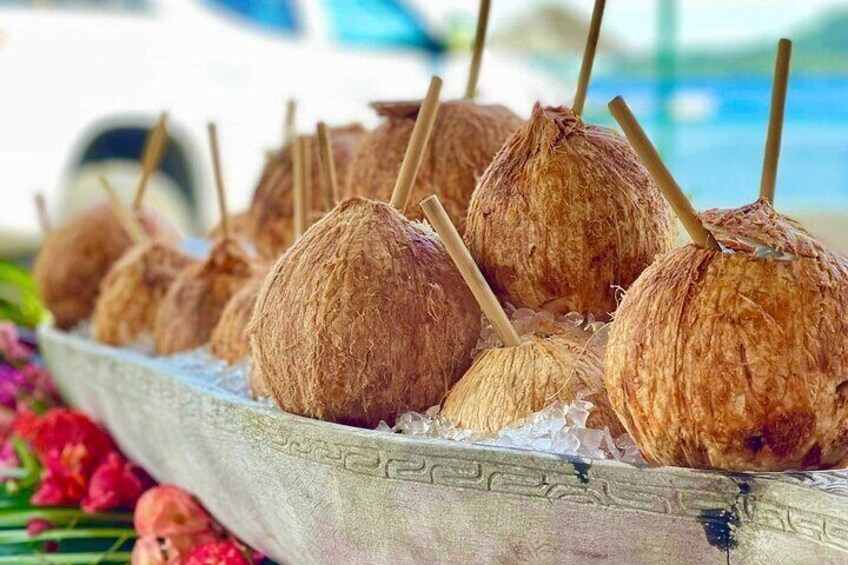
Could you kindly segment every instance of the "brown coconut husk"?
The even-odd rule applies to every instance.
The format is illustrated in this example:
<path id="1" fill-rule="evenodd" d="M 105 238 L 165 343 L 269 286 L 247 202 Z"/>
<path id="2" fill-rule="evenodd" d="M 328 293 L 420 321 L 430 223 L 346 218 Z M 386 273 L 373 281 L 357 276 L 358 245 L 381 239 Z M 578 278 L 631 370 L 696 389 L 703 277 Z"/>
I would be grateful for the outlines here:
<path id="1" fill-rule="evenodd" d="M 453 223 L 463 233 L 467 209 L 478 178 L 511 133 L 521 125 L 521 120 L 506 107 L 495 105 L 480 105 L 466 100 L 441 102 L 433 127 L 425 154 L 412 191 L 411 202 L 418 202 L 432 194 L 437 194 Z M 420 102 L 382 102 L 371 104 L 379 115 L 386 118 L 385 122 L 365 136 L 350 166 L 346 182 L 346 194 L 386 201 L 390 199 L 420 107 Z M 418 206 L 407 206 L 406 213 L 409 218 L 419 220 L 424 218 Z"/>
<path id="2" fill-rule="evenodd" d="M 480 331 L 480 310 L 437 235 L 426 225 L 409 221 L 389 204 L 358 198 L 345 201 L 308 230 L 276 264 L 260 292 L 249 331 L 254 365 L 281 409 L 313 418 L 374 428 L 381 420 L 392 422 L 400 411 L 424 410 L 439 402 L 470 363 L 470 354 Z"/>
<path id="3" fill-rule="evenodd" d="M 134 243 L 109 204 L 102 204 L 82 213 L 48 234 L 42 247 L 34 262 L 33 274 L 43 302 L 52 313 L 57 327 L 67 329 L 89 318 L 93 312 L 102 281 L 111 267 Z M 179 235 L 161 216 L 147 209 L 135 212 L 142 228 L 148 237 L 171 241 L 178 241 Z"/>
<path id="4" fill-rule="evenodd" d="M 194 261 L 170 242 L 152 240 L 137 245 L 130 249 L 111 268 L 102 283 L 92 319 L 93 323 L 93 336 L 95 340 L 115 346 L 124 346 L 152 333 L 157 312 L 166 292 L 179 274 Z"/>
<path id="5" fill-rule="evenodd" d="M 222 239 L 213 246 L 207 258 L 192 265 L 182 271 L 173 283 L 162 301 L 154 324 L 154 343 L 157 354 L 166 355 L 192 349 L 207 343 L 225 307 L 235 293 L 257 274 L 261 268 L 255 259 L 251 256 L 233 239 Z"/>
<path id="6" fill-rule="evenodd" d="M 237 214 L 231 215 L 228 219 L 228 227 L 230 231 L 230 235 L 246 242 L 252 243 L 254 236 L 254 224 L 252 215 L 249 210 Z M 208 237 L 214 239 L 223 237 L 222 224 L 220 222 L 209 231 Z"/>
<path id="7" fill-rule="evenodd" d="M 231 364 L 248 355 L 250 351 L 247 328 L 252 316 L 255 304 L 267 272 L 262 271 L 255 276 L 234 294 L 224 309 L 211 335 L 210 342 L 210 352 L 215 356 Z"/>
<path id="8" fill-rule="evenodd" d="M 264 257 L 275 260 L 294 242 L 293 208 L 292 191 L 293 187 L 291 145 L 289 144 L 269 159 L 255 191 L 250 211 L 253 221 L 253 238 L 257 251 Z M 337 172 L 340 178 L 344 179 L 356 148 L 365 131 L 359 123 L 340 127 L 330 128 L 334 160 Z M 311 172 L 311 188 L 309 196 L 311 215 L 317 219 L 324 212 L 320 180 L 319 151 L 317 136 L 308 136 L 310 140 Z"/>
<path id="9" fill-rule="evenodd" d="M 751 205 L 735 210 L 710 210 L 701 216 L 719 242 L 738 251 L 730 255 L 689 244 L 662 256 L 642 274 L 626 295 L 613 323 L 606 358 L 606 382 L 612 405 L 647 460 L 656 464 L 735 470 L 768 471 L 823 468 L 848 464 L 848 260 L 827 250 L 795 222 L 777 212 L 763 199 Z M 750 250 L 758 244 L 789 254 L 780 258 L 758 256 Z"/>
<path id="10" fill-rule="evenodd" d="M 563 313 L 578 311 L 602 317 L 616 310 L 616 287 L 627 288 L 658 255 L 673 248 L 677 230 L 670 208 L 629 143 L 615 131 L 585 123 L 566 108 L 535 105 L 530 120 L 513 134 L 485 171 L 471 202 L 465 239 L 470 251 L 499 298 L 514 305 Z"/>
<path id="11" fill-rule="evenodd" d="M 604 387 L 603 374 L 604 341 L 600 336 L 576 327 L 571 329 L 559 325 L 553 334 L 534 336 L 517 346 L 486 349 L 477 356 L 468 372 L 454 385 L 445 400 L 441 414 L 459 426 L 488 434 L 496 433 L 556 402 L 573 402 L 580 393 L 589 393 L 587 399 L 595 404 L 587 423 L 588 427 L 600 429 L 607 427 L 614 436 L 623 435 L 624 429 L 611 407 Z"/>

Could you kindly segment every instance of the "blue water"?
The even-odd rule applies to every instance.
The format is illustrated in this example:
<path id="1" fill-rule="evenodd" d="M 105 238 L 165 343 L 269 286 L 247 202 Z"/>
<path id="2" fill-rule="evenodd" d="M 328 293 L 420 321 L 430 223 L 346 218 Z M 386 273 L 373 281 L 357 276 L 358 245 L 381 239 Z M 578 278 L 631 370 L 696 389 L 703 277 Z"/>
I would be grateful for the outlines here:
<path id="1" fill-rule="evenodd" d="M 649 80 L 614 81 L 599 79 L 592 84 L 590 95 L 593 101 L 604 103 L 619 94 L 623 95 L 648 132 L 661 148 L 667 163 L 678 181 L 698 208 L 739 206 L 754 200 L 758 194 L 771 92 L 771 78 L 765 77 L 761 79 L 713 78 L 684 79 L 675 84 L 676 91 L 686 99 L 707 100 L 708 111 L 698 112 L 686 119 L 661 127 L 656 120 L 656 84 Z M 783 209 L 848 207 L 848 76 L 835 77 L 793 77 L 790 82 L 779 171 L 776 203 Z M 597 104 L 588 119 L 612 123 L 602 104 Z"/>

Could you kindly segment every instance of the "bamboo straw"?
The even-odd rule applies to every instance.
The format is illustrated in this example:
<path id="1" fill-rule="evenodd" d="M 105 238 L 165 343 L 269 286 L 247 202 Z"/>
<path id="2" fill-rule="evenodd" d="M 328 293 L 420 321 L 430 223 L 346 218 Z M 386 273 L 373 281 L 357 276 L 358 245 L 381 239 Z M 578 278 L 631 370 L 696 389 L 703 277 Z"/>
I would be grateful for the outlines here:
<path id="1" fill-rule="evenodd" d="M 482 59 L 484 45 L 490 10 L 490 0 L 480 0 L 479 10 L 475 38 L 472 58 L 465 95 L 465 99 L 473 100 L 476 93 Z"/>
<path id="2" fill-rule="evenodd" d="M 439 107 L 439 96 L 442 84 L 442 80 L 437 76 L 433 76 L 426 96 L 421 105 L 396 183 L 393 190 L 391 201 L 392 206 L 404 213 L 411 191 L 421 165 L 426 147 Z"/>
<path id="3" fill-rule="evenodd" d="M 697 245 L 718 251 L 720 248 L 713 236 L 703 225 L 689 201 L 662 161 L 655 148 L 633 115 L 622 97 L 618 96 L 609 103 L 609 109 L 623 130 L 627 138 L 654 179 L 664 196 L 680 219 L 692 239 Z"/>
<path id="4" fill-rule="evenodd" d="M 211 121 L 207 126 L 213 165 L 219 209 L 221 217 L 221 232 L 224 239 L 229 239 L 230 235 L 229 216 L 228 216 L 221 162 L 216 125 Z"/>
<path id="5" fill-rule="evenodd" d="M 572 110 L 576 115 L 581 116 L 583 112 L 595 56 L 597 48 L 606 0 L 596 0 L 594 6 L 587 42 L 584 52 L 576 92 L 572 106 Z"/>
<path id="6" fill-rule="evenodd" d="M 293 188 L 293 215 L 294 233 L 295 239 L 300 238 L 306 230 L 307 224 L 307 218 L 306 197 L 303 172 L 302 138 L 296 135 L 292 141 L 292 166 Z"/>
<path id="7" fill-rule="evenodd" d="M 164 150 L 167 143 L 167 131 L 166 127 L 167 113 L 162 112 L 156 125 L 151 129 L 146 141 L 142 157 L 142 174 L 135 191 L 135 197 L 133 201 L 133 209 L 139 209 L 142 205 L 144 196 L 150 176 L 157 170 L 164 155 Z"/>
<path id="8" fill-rule="evenodd" d="M 134 244 L 142 244 L 146 239 L 146 235 L 135 216 L 124 206 L 117 194 L 105 176 L 101 174 L 98 177 L 110 201 L 113 211 L 124 229 Z"/>
<path id="9" fill-rule="evenodd" d="M 792 43 L 786 38 L 779 40 L 775 65 L 770 114 L 761 181 L 760 196 L 773 204 L 775 195 L 776 181 L 781 145 L 782 132 L 787 91 L 787 87 L 791 57 Z"/>
<path id="10" fill-rule="evenodd" d="M 43 235 L 48 235 L 52 230 L 52 228 L 44 196 L 42 192 L 38 192 L 35 196 L 35 202 L 38 220 L 42 231 Z"/>
<path id="11" fill-rule="evenodd" d="M 301 137 L 301 159 L 302 163 L 301 168 L 303 179 L 303 198 L 305 213 L 305 224 L 304 233 L 310 225 L 310 213 L 313 208 L 312 197 L 312 182 L 313 178 L 312 171 L 312 138 L 306 134 Z"/>
<path id="12" fill-rule="evenodd" d="M 290 144 L 296 133 L 295 124 L 296 124 L 297 102 L 293 99 L 289 99 L 286 104 L 286 108 L 284 126 L 284 144 Z"/>
<path id="13" fill-rule="evenodd" d="M 331 139 L 329 130 L 324 122 L 317 123 L 317 135 L 319 144 L 321 168 L 322 172 L 321 178 L 325 180 L 324 187 L 322 185 L 325 209 L 329 211 L 334 207 L 338 200 L 339 196 L 338 184 Z"/>
<path id="14" fill-rule="evenodd" d="M 444 243 L 450 255 L 466 283 L 474 295 L 483 312 L 492 323 L 502 342 L 508 347 L 513 347 L 521 344 L 521 339 L 478 267 L 436 195 L 432 195 L 419 203 L 424 213 Z"/>

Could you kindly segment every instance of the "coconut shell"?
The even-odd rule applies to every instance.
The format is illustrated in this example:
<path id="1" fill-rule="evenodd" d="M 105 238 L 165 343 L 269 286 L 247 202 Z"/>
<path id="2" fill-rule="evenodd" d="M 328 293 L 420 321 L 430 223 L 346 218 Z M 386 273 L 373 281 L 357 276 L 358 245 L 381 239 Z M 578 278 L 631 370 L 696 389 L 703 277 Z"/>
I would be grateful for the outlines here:
<path id="1" fill-rule="evenodd" d="M 772 471 L 825 468 L 848 463 L 848 293 L 848 260 L 830 252 L 793 221 L 775 212 L 765 200 L 736 210 L 710 210 L 701 216 L 719 241 L 737 252 L 723 253 L 689 245 L 673 250 L 644 271 L 625 297 L 613 323 L 606 358 L 606 382 L 612 405 L 648 461 L 657 464 L 745 471 Z M 751 246 L 762 245 L 788 253 L 781 258 L 753 254 Z"/>
<path id="2" fill-rule="evenodd" d="M 437 194 L 445 209 L 461 234 L 464 229 L 467 209 L 478 178 L 511 133 L 521 125 L 521 120 L 506 107 L 494 105 L 480 105 L 467 101 L 451 101 L 440 104 L 420 169 L 411 193 L 410 202 L 416 203 L 433 194 Z M 413 130 L 421 102 L 401 103 L 375 103 L 371 106 L 386 120 L 377 128 L 365 136 L 351 164 L 346 183 L 348 196 L 361 196 L 389 202 Z M 424 218 L 419 206 L 411 205 L 406 208 L 407 217 L 419 220 Z"/>
<path id="3" fill-rule="evenodd" d="M 615 437 L 625 432 L 610 405 L 603 383 L 604 341 L 579 328 L 567 329 L 559 326 L 555 334 L 546 336 L 533 336 L 518 346 L 487 349 L 479 354 L 468 371 L 453 387 L 444 401 L 442 415 L 461 427 L 489 434 L 496 433 L 557 401 L 568 403 L 574 401 L 580 392 L 592 394 L 587 399 L 595 404 L 587 423 L 589 427 L 601 429 L 606 426 Z"/>
<path id="4" fill-rule="evenodd" d="M 480 331 L 480 310 L 437 235 L 425 224 L 409 221 L 389 204 L 355 197 L 344 202 L 308 230 L 276 264 L 260 292 L 249 331 L 254 364 L 281 409 L 313 418 L 374 428 L 381 420 L 392 422 L 399 411 L 424 410 L 438 403 L 470 364 L 470 354 Z"/>
<path id="5" fill-rule="evenodd" d="M 133 244 L 111 206 L 104 203 L 80 214 L 61 227 L 49 233 L 34 263 L 33 274 L 44 303 L 52 313 L 57 327 L 67 329 L 90 317 L 94 309 L 102 280 L 112 266 Z M 141 210 L 136 214 L 142 228 L 149 237 L 170 241 L 178 241 L 179 235 L 165 220 L 150 210 Z"/>
<path id="6" fill-rule="evenodd" d="M 256 261 L 233 239 L 225 239 L 217 242 L 212 248 L 207 258 L 192 265 L 182 271 L 173 283 L 162 301 L 154 324 L 154 344 L 157 354 L 166 355 L 195 348 L 207 343 L 225 307 L 235 293 L 257 274 L 260 268 Z"/>
<path id="7" fill-rule="evenodd" d="M 97 301 L 92 319 L 94 339 L 111 345 L 120 346 L 131 344 L 143 336 L 152 334 L 157 312 L 164 296 L 175 279 L 193 260 L 169 242 L 152 240 L 130 248 L 111 268 L 101 284 L 100 295 Z"/>
<path id="8" fill-rule="evenodd" d="M 291 146 L 287 145 L 270 157 L 262 174 L 254 195 L 250 210 L 253 221 L 253 236 L 256 249 L 264 257 L 275 260 L 294 242 L 293 207 L 292 191 L 293 187 L 291 152 Z M 334 161 L 338 178 L 344 179 L 356 148 L 365 131 L 359 123 L 330 129 Z M 319 156 L 320 152 L 317 137 L 311 135 L 311 191 L 308 198 L 312 212 L 311 217 L 317 219 L 325 209 L 321 193 Z"/>
<path id="9" fill-rule="evenodd" d="M 232 364 L 248 355 L 250 350 L 247 330 L 260 289 L 267 273 L 262 271 L 234 294 L 224 309 L 211 335 L 210 342 L 210 350 L 213 355 Z"/>
<path id="10" fill-rule="evenodd" d="M 509 138 L 483 175 L 470 203 L 465 241 L 483 273 L 501 300 L 520 306 L 562 313 L 578 311 L 602 317 L 616 310 L 616 287 L 627 288 L 658 255 L 674 247 L 676 227 L 670 208 L 627 140 L 612 130 L 584 123 L 570 109 L 559 107 L 543 108 L 537 103 L 529 120 Z"/>

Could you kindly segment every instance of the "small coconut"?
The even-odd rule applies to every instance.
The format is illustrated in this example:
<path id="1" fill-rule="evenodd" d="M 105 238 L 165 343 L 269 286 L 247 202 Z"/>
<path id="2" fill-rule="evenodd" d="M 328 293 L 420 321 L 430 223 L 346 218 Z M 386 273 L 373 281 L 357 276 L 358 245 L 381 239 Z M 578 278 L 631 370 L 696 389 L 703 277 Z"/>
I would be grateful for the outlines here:
<path id="1" fill-rule="evenodd" d="M 687 245 L 662 256 L 633 284 L 617 312 L 608 344 L 605 377 L 612 405 L 648 461 L 657 464 L 753 471 L 824 468 L 848 464 L 848 259 L 827 250 L 795 222 L 776 212 L 766 200 L 739 209 L 707 211 L 700 216 L 717 240 L 732 252 Z"/>
<path id="2" fill-rule="evenodd" d="M 267 272 L 261 271 L 234 294 L 224 309 L 211 335 L 210 342 L 210 350 L 213 355 L 232 364 L 248 355 L 250 350 L 247 329 L 258 295 Z"/>
<path id="3" fill-rule="evenodd" d="M 455 225 L 462 231 L 469 202 L 478 178 L 511 133 L 521 125 L 521 120 L 506 107 L 495 105 L 480 105 L 466 100 L 443 102 L 438 111 L 424 159 L 414 185 L 410 201 L 417 202 L 432 194 L 437 194 Z M 364 137 L 350 166 L 346 182 L 346 194 L 388 201 L 391 196 L 402 160 L 420 108 L 420 102 L 372 103 L 377 113 L 386 119 L 384 123 Z M 418 206 L 410 206 L 406 211 L 408 217 L 419 220 L 423 217 Z"/>
<path id="4" fill-rule="evenodd" d="M 111 345 L 120 346 L 131 344 L 152 333 L 156 316 L 162 299 L 175 279 L 193 260 L 171 243 L 158 240 L 149 240 L 131 248 L 111 268 L 102 283 L 92 319 L 94 339 Z"/>
<path id="5" fill-rule="evenodd" d="M 257 251 L 264 257 L 275 260 L 294 242 L 292 191 L 293 187 L 292 168 L 292 153 L 290 143 L 270 157 L 262 174 L 254 195 L 250 210 L 253 223 L 253 238 Z M 334 161 L 339 177 L 344 178 L 356 147 L 366 130 L 358 123 L 345 126 L 330 128 Z M 316 219 L 324 212 L 320 184 L 319 147 L 316 136 L 310 136 L 311 183 L 310 202 L 311 218 Z"/>
<path id="6" fill-rule="evenodd" d="M 587 423 L 589 427 L 600 429 L 607 427 L 615 437 L 625 432 L 611 407 L 604 387 L 603 374 L 604 339 L 601 334 L 592 334 L 580 328 L 559 327 L 554 334 L 531 336 L 518 346 L 486 349 L 479 354 L 470 368 L 451 390 L 444 402 L 442 415 L 461 427 L 489 434 L 496 433 L 557 401 L 572 402 L 581 394 L 587 394 L 587 399 L 595 404 Z"/>
<path id="7" fill-rule="evenodd" d="M 52 314 L 57 327 L 67 329 L 91 317 L 99 292 L 101 282 L 111 267 L 134 243 L 109 204 L 103 204 L 95 207 L 77 216 L 61 227 L 50 232 L 35 259 L 33 273 L 43 301 Z M 176 241 L 179 237 L 175 230 L 159 215 L 146 209 L 140 209 L 136 214 L 142 228 L 149 237 L 172 241 Z"/>
<path id="8" fill-rule="evenodd" d="M 587 124 L 567 108 L 535 105 L 530 120 L 512 135 L 484 173 L 471 201 L 465 240 L 471 252 L 500 299 L 514 305 L 562 313 L 577 311 L 603 317 L 616 309 L 616 287 L 627 288 L 658 255 L 673 248 L 677 230 L 670 208 L 627 140 L 612 130 Z"/>
<path id="9" fill-rule="evenodd" d="M 249 330 L 254 365 L 281 409 L 313 418 L 374 428 L 382 419 L 392 423 L 397 413 L 409 410 L 424 410 L 437 403 L 470 364 L 470 354 L 480 330 L 480 311 L 437 235 L 427 225 L 410 221 L 389 204 L 356 197 L 343 202 L 309 229 L 277 262 L 259 295 Z"/>
<path id="10" fill-rule="evenodd" d="M 233 239 L 224 238 L 213 246 L 207 258 L 188 267 L 179 274 L 162 300 L 154 325 L 154 344 L 157 353 L 161 355 L 171 354 L 195 348 L 207 343 L 225 307 L 235 293 L 257 274 L 260 268 L 256 260 L 251 256 Z"/>

